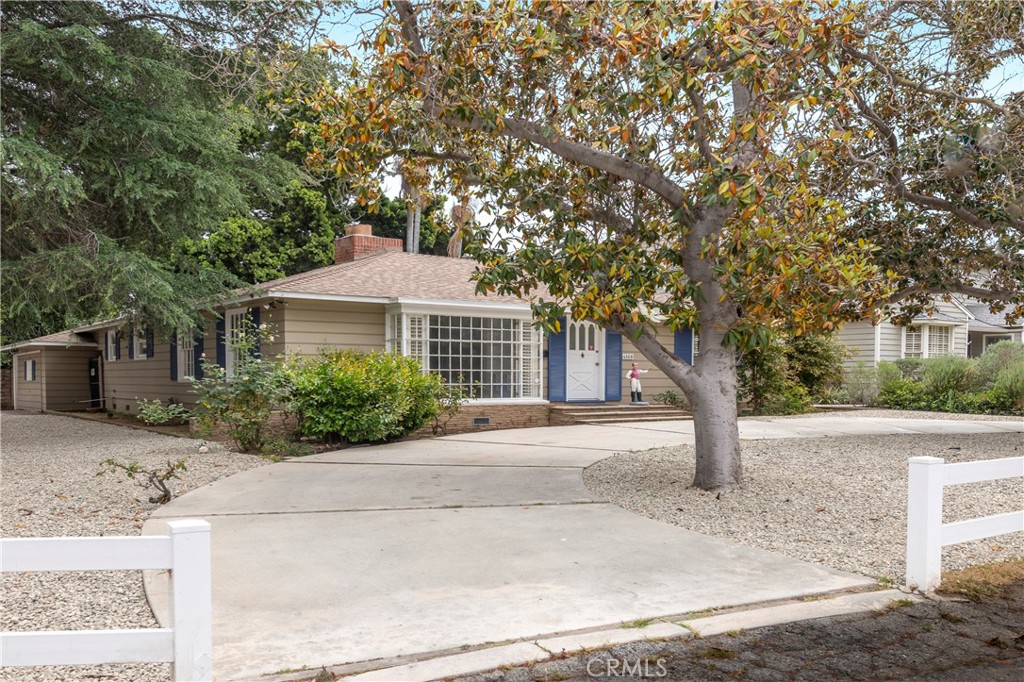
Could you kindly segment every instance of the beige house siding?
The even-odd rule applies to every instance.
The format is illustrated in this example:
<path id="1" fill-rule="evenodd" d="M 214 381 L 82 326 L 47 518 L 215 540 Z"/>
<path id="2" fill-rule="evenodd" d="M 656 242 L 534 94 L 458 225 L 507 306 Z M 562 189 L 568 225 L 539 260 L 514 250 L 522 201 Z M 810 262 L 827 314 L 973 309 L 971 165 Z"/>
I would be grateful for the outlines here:
<path id="1" fill-rule="evenodd" d="M 873 366 L 875 358 L 875 326 L 868 321 L 860 321 L 843 325 L 837 333 L 837 340 L 845 346 L 849 352 L 843 363 L 844 369 L 848 370 L 852 369 L 862 362 Z M 899 337 L 897 336 L 896 354 L 899 355 Z M 886 323 L 883 323 L 883 332 L 885 326 L 892 327 Z M 883 354 L 882 359 L 886 359 Z"/>
<path id="2" fill-rule="evenodd" d="M 112 411 L 138 414 L 138 400 L 159 400 L 166 405 L 171 400 L 191 406 L 196 402 L 191 390 L 191 382 L 172 380 L 170 376 L 170 341 L 155 337 L 153 357 L 141 358 L 129 358 L 127 346 L 129 339 L 126 333 L 121 340 L 121 355 L 119 360 L 103 358 L 103 384 L 102 388 L 105 408 Z M 208 360 L 212 362 L 216 360 L 216 338 L 214 325 L 211 320 L 204 333 L 204 352 Z M 102 346 L 106 333 L 114 334 L 115 329 L 96 331 L 98 341 Z"/>
<path id="3" fill-rule="evenodd" d="M 42 354 L 39 350 L 23 353 L 14 354 L 15 409 L 41 412 L 43 408 L 43 383 L 44 375 L 43 371 Z M 25 362 L 29 360 L 36 360 L 36 380 L 31 382 L 25 382 Z"/>
<path id="4" fill-rule="evenodd" d="M 286 353 L 308 356 L 316 355 L 320 348 L 354 349 L 368 352 L 384 350 L 385 344 L 385 309 L 383 304 L 292 300 L 282 310 L 275 311 L 275 323 L 283 326 L 283 337 Z"/>
<path id="5" fill-rule="evenodd" d="M 626 375 L 632 362 L 637 362 L 640 368 L 649 371 L 641 377 L 643 397 L 645 401 L 650 402 L 653 396 L 666 391 L 671 391 L 681 395 L 681 390 L 659 369 L 652 364 L 633 344 L 627 335 L 622 337 L 622 351 L 623 355 L 633 354 L 634 360 L 622 359 L 620 376 L 621 386 L 621 398 L 620 403 L 630 403 L 630 383 Z M 674 350 L 674 334 L 666 327 L 659 327 L 657 337 L 662 346 L 670 351 Z"/>
<path id="6" fill-rule="evenodd" d="M 45 410 L 81 410 L 90 407 L 89 359 L 98 355 L 98 351 L 94 349 L 49 348 L 42 351 L 42 360 L 40 364 L 45 368 Z"/>

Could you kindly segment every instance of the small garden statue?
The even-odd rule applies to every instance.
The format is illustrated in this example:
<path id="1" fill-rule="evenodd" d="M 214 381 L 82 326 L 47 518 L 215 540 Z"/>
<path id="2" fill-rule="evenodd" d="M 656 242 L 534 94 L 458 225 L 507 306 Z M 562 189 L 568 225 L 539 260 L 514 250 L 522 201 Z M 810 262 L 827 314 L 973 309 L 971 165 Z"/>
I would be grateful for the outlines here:
<path id="1" fill-rule="evenodd" d="M 643 401 L 642 394 L 642 388 L 640 380 L 640 376 L 647 373 L 649 370 L 640 369 L 637 362 L 633 362 L 630 370 L 626 376 L 630 379 L 631 399 L 630 405 L 640 406 L 649 404 Z"/>

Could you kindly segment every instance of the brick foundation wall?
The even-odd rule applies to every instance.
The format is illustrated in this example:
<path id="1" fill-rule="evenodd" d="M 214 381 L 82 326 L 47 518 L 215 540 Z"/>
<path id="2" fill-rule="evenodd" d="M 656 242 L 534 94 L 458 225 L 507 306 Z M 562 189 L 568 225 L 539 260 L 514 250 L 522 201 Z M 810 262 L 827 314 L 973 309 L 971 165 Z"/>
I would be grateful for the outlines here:
<path id="1" fill-rule="evenodd" d="M 467 404 L 447 423 L 447 435 L 500 429 L 548 426 L 550 417 L 550 407 L 546 404 L 527 405 L 505 404 Z M 429 427 L 412 434 L 417 436 L 432 435 Z M 474 424 L 474 419 L 489 419 L 489 424 Z"/>
<path id="2" fill-rule="evenodd" d="M 549 426 L 551 409 L 547 404 L 526 405 L 504 404 L 474 405 L 464 405 L 447 425 L 447 435 L 501 429 Z M 279 434 L 285 438 L 291 437 L 297 429 L 297 421 L 294 415 L 286 417 L 283 413 L 275 412 L 272 417 L 268 428 L 271 433 Z M 194 419 L 189 426 L 194 437 L 230 444 L 232 440 L 224 424 L 216 424 L 211 433 L 198 433 Z M 428 426 L 409 435 L 414 438 L 432 436 L 432 426 Z M 474 420 L 485 418 L 490 421 L 486 424 L 474 424 Z"/>
<path id="3" fill-rule="evenodd" d="M 0 409 L 6 410 L 13 409 L 13 392 L 12 385 L 13 377 L 11 368 L 0 369 Z"/>

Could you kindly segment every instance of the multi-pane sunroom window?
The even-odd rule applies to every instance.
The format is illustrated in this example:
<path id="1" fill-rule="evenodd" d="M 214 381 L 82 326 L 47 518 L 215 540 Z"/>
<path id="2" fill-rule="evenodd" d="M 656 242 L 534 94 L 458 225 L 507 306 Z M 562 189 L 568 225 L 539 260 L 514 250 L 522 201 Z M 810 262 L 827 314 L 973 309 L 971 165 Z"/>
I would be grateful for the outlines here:
<path id="1" fill-rule="evenodd" d="M 418 359 L 425 370 L 439 374 L 450 384 L 463 386 L 473 399 L 539 399 L 541 395 L 541 333 L 534 329 L 529 319 L 459 315 L 393 313 L 388 316 L 388 349 Z"/>

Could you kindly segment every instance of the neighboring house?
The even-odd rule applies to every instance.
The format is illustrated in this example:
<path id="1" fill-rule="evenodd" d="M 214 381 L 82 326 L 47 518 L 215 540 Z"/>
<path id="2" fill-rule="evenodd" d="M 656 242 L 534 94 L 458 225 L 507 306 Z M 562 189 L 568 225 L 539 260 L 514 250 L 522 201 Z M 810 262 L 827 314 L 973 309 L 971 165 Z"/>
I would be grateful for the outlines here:
<path id="1" fill-rule="evenodd" d="M 203 354 L 231 374 L 237 360 L 229 342 L 246 319 L 270 326 L 274 339 L 260 350 L 267 359 L 283 354 L 315 355 L 320 348 L 347 348 L 370 351 L 387 349 L 417 358 L 425 369 L 443 375 L 449 382 L 466 384 L 473 392 L 470 411 L 491 426 L 545 423 L 549 402 L 629 403 L 629 392 L 622 363 L 644 359 L 628 340 L 589 321 L 564 322 L 559 333 L 546 335 L 533 326 L 529 302 L 510 296 L 477 296 L 471 276 L 477 265 L 474 261 L 402 252 L 402 240 L 371 237 L 368 226 L 350 226 L 348 235 L 335 240 L 335 265 L 261 284 L 259 295 L 242 298 L 193 338 L 164 339 L 126 328 L 117 320 L 88 325 L 63 334 L 82 341 L 50 347 L 44 352 L 69 355 L 65 363 L 79 364 L 77 390 L 89 400 L 88 364 L 100 363 L 100 400 L 63 402 L 60 407 L 30 395 L 30 389 L 18 386 L 17 409 L 71 409 L 91 404 L 116 412 L 138 412 L 138 399 L 194 403 L 189 379 L 200 375 Z M 688 329 L 674 332 L 662 330 L 661 342 L 692 363 L 693 336 Z M 676 386 L 653 366 L 644 379 L 645 398 Z M 20 368 L 43 339 L 8 346 Z M 51 376 L 39 370 L 34 380 L 37 396 Z"/>
<path id="2" fill-rule="evenodd" d="M 971 316 L 968 324 L 969 332 L 969 357 L 978 357 L 991 345 L 1000 341 L 1011 340 L 1024 343 L 1024 327 L 1019 323 L 1015 325 L 1007 325 L 1004 313 L 991 313 L 988 304 L 982 303 L 972 299 L 965 298 L 960 301 Z"/>
<path id="3" fill-rule="evenodd" d="M 98 346 L 89 335 L 66 331 L 2 347 L 3 351 L 13 351 L 12 373 L 13 403 L 15 408 L 34 411 L 57 410 L 79 410 L 102 406 L 100 387 L 101 364 L 98 355 Z"/>
<path id="4" fill-rule="evenodd" d="M 969 328 L 972 318 L 971 314 L 960 302 L 936 300 L 933 314 L 917 316 L 909 326 L 898 326 L 887 318 L 875 325 L 868 321 L 850 323 L 842 326 L 835 337 L 851 352 L 844 362 L 845 369 L 851 369 L 862 362 L 869 366 L 877 366 L 880 361 L 891 361 L 904 358 L 927 358 L 951 355 L 968 357 Z"/>

